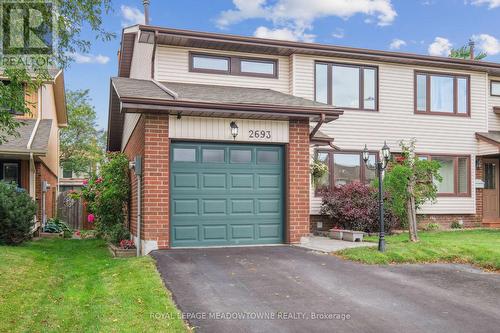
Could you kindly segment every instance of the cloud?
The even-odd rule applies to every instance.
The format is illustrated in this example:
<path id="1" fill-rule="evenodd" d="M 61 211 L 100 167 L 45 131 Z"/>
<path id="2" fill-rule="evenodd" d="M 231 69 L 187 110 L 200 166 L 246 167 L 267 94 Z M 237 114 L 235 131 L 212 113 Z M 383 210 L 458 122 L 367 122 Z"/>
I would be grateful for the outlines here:
<path id="1" fill-rule="evenodd" d="M 309 35 L 305 32 L 312 29 L 315 20 L 324 17 L 334 16 L 346 20 L 355 15 L 359 14 L 367 16 L 372 21 L 376 21 L 378 26 L 386 26 L 392 24 L 398 14 L 393 7 L 391 0 L 359 0 L 355 1 L 347 0 L 277 0 L 272 2 L 267 0 L 232 0 L 235 8 L 221 12 L 216 21 L 218 27 L 224 29 L 231 25 L 250 19 L 263 19 L 272 22 L 273 28 L 268 31 L 281 31 L 282 34 L 293 32 L 296 38 L 303 40 L 304 36 Z"/>
<path id="2" fill-rule="evenodd" d="M 391 50 L 398 50 L 402 47 L 407 45 L 407 42 L 403 40 L 399 39 L 393 39 L 389 46 Z"/>
<path id="3" fill-rule="evenodd" d="M 478 35 L 473 35 L 472 38 L 477 44 L 478 48 L 483 52 L 484 52 L 489 55 L 495 55 L 500 53 L 500 41 L 496 38 L 490 35 L 486 34 L 482 34 Z"/>
<path id="4" fill-rule="evenodd" d="M 332 35 L 334 38 L 341 39 L 345 37 L 345 34 L 344 29 L 339 28 L 338 27 L 334 33 L 332 33 Z"/>
<path id="5" fill-rule="evenodd" d="M 478 6 L 485 5 L 485 4 L 488 5 L 490 9 L 494 9 L 495 8 L 500 7 L 500 0 L 471 0 L 470 4 Z"/>
<path id="6" fill-rule="evenodd" d="M 122 21 L 122 25 L 123 27 L 130 26 L 138 24 L 144 24 L 145 22 L 145 18 L 144 13 L 139 10 L 138 8 L 126 6 L 127 5 L 121 5 L 120 9 L 121 11 Z"/>
<path id="7" fill-rule="evenodd" d="M 451 52 L 452 44 L 448 39 L 441 37 L 436 37 L 433 43 L 429 45 L 428 49 L 428 53 L 433 56 L 449 56 L 450 52 Z"/>
<path id="8" fill-rule="evenodd" d="M 67 55 L 71 58 L 77 63 L 80 64 L 99 64 L 103 65 L 108 63 L 110 59 L 109 57 L 100 54 L 96 55 L 88 54 L 85 55 L 75 52 Z"/>
<path id="9" fill-rule="evenodd" d="M 273 39 L 284 40 L 295 41 L 314 42 L 315 35 L 305 33 L 304 31 L 294 31 L 287 28 L 275 29 L 270 29 L 264 26 L 260 26 L 255 30 L 254 35 L 255 37 Z"/>

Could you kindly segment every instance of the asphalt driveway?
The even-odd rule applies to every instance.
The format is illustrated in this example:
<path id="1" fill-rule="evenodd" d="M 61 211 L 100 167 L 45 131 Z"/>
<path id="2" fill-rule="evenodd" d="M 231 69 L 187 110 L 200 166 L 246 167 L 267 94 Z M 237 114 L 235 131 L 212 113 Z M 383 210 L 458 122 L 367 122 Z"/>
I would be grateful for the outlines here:
<path id="1" fill-rule="evenodd" d="M 498 332 L 500 325 L 500 274 L 481 272 L 468 266 L 447 264 L 382 266 L 369 266 L 342 260 L 333 256 L 318 254 L 300 248 L 285 246 L 271 247 L 192 249 L 183 249 L 153 252 L 158 268 L 167 287 L 172 291 L 174 299 L 189 322 L 199 332 L 398 332 Z"/>

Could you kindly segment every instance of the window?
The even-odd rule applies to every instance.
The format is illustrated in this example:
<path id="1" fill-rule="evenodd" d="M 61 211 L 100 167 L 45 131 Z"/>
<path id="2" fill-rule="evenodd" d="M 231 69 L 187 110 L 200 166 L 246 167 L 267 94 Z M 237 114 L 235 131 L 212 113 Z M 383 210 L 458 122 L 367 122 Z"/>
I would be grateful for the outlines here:
<path id="1" fill-rule="evenodd" d="M 72 170 L 69 170 L 63 169 L 63 178 L 72 178 L 73 176 Z"/>
<path id="2" fill-rule="evenodd" d="M 5 182 L 10 183 L 14 182 L 19 185 L 20 183 L 20 164 L 16 162 L 2 162 L 4 163 L 0 163 L 1 167 L 0 181 L 1 180 Z"/>
<path id="3" fill-rule="evenodd" d="M 446 114 L 464 116 L 469 115 L 469 97 L 470 99 L 469 77 L 457 75 L 424 73 L 415 72 L 415 107 L 416 113 L 441 114 Z"/>
<path id="4" fill-rule="evenodd" d="M 273 164 L 277 164 L 279 161 L 279 155 L 278 151 L 272 150 L 258 150 L 257 153 L 257 163 L 261 163 L 266 164 L 264 163 Z"/>
<path id="5" fill-rule="evenodd" d="M 439 171 L 442 178 L 442 182 L 435 182 L 438 189 L 438 196 L 470 196 L 470 156 L 449 156 L 427 155 L 419 155 L 419 159 L 424 159 L 436 161 L 442 166 Z"/>
<path id="6" fill-rule="evenodd" d="M 24 98 L 26 94 L 26 87 L 24 86 L 22 90 L 20 89 L 9 89 L 12 91 L 8 92 L 13 95 L 13 98 L 18 99 L 24 99 Z M 12 109 L 9 105 L 5 105 L 4 103 L 0 103 L 0 109 L 7 110 L 8 110 L 10 114 L 17 115 L 23 115 L 23 112 Z M 0 80 L 0 84 L 5 85 L 3 86 L 8 86 L 10 85 L 10 81 L 6 80 Z"/>
<path id="7" fill-rule="evenodd" d="M 278 76 L 277 67 L 278 61 L 273 59 L 249 58 L 243 58 L 236 56 L 230 56 L 210 54 L 200 54 L 190 53 L 190 72 L 197 72 L 236 75 L 253 76 L 271 78 L 277 78 Z"/>
<path id="8" fill-rule="evenodd" d="M 500 81 L 491 81 L 491 95 L 494 96 L 500 97 Z"/>
<path id="9" fill-rule="evenodd" d="M 230 155 L 230 162 L 233 163 L 247 163 L 251 162 L 252 158 L 252 154 L 251 150 L 231 150 Z"/>
<path id="10" fill-rule="evenodd" d="M 196 162 L 196 149 L 192 148 L 174 148 L 173 151 L 173 158 L 174 162 Z"/>
<path id="11" fill-rule="evenodd" d="M 317 185 L 317 189 L 321 189 L 348 184 L 354 182 L 360 182 L 368 184 L 376 178 L 376 164 L 377 158 L 375 153 L 371 153 L 367 165 L 362 159 L 362 152 L 345 152 L 323 151 L 320 150 L 316 152 L 316 159 L 320 162 L 328 166 L 329 172 L 318 181 Z"/>
<path id="12" fill-rule="evenodd" d="M 378 84 L 377 80 L 378 72 L 377 68 L 357 65 L 335 64 L 318 62 L 315 66 L 315 97 L 316 101 L 343 108 L 352 109 L 369 110 L 374 111 L 378 109 Z"/>
<path id="13" fill-rule="evenodd" d="M 226 73 L 230 71 L 230 59 L 225 57 L 221 57 L 200 55 L 193 55 L 191 59 L 192 59 L 192 69 L 194 70 L 208 72 L 219 72 Z"/>
<path id="14" fill-rule="evenodd" d="M 202 153 L 203 157 L 202 158 L 204 163 L 224 163 L 225 159 L 225 151 L 221 149 L 203 149 Z"/>

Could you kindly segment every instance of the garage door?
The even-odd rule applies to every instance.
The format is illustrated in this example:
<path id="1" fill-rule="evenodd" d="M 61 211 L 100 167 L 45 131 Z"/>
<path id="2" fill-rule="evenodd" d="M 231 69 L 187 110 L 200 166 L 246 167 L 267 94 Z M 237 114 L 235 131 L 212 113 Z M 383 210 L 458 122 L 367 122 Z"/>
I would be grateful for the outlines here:
<path id="1" fill-rule="evenodd" d="M 284 201 L 284 152 L 282 146 L 221 144 L 174 143 L 171 146 L 171 177 L 170 196 L 171 240 L 174 247 L 266 244 L 283 243 Z"/>

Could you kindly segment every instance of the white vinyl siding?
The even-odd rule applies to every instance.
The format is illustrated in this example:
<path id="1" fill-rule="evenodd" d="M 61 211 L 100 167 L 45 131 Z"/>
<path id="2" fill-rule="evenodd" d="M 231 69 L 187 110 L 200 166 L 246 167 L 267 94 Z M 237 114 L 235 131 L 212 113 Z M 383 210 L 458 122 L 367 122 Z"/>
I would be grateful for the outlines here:
<path id="1" fill-rule="evenodd" d="M 264 143 L 287 143 L 289 138 L 289 130 L 288 121 L 253 120 L 251 119 L 234 119 L 239 127 L 239 135 L 233 140 L 230 129 L 230 124 L 233 119 L 229 118 L 190 117 L 184 115 L 180 120 L 175 116 L 169 116 L 169 138 L 174 139 L 188 139 L 195 140 L 243 142 Z M 251 138 L 248 131 L 264 131 L 266 135 Z M 266 136 L 269 131 L 270 137 Z"/>
<path id="2" fill-rule="evenodd" d="M 141 116 L 141 114 L 137 113 L 125 113 L 124 118 L 123 132 L 122 139 L 122 143 L 121 147 L 122 151 L 124 151 L 133 132 Z"/>
<path id="3" fill-rule="evenodd" d="M 477 140 L 477 155 L 479 156 L 492 155 L 499 154 L 500 152 L 500 151 L 499 147 L 483 140 Z"/>
<path id="4" fill-rule="evenodd" d="M 500 107 L 500 96 L 491 96 L 490 91 L 490 80 L 496 81 L 500 81 L 500 77 L 490 77 L 488 80 L 487 84 L 488 98 L 488 120 L 489 122 L 488 126 L 490 131 L 500 131 L 500 115 L 493 113 L 493 107 Z"/>
<path id="5" fill-rule="evenodd" d="M 335 138 L 335 145 L 344 150 L 362 150 L 366 142 L 370 149 L 380 149 L 386 140 L 392 151 L 399 151 L 398 141 L 416 138 L 418 151 L 433 154 L 471 155 L 471 187 L 475 178 L 475 167 L 474 163 L 477 146 L 476 132 L 487 131 L 486 118 L 486 93 L 489 89 L 486 84 L 486 74 L 457 71 L 448 71 L 456 74 L 471 74 L 471 117 L 456 117 L 437 115 L 414 114 L 414 70 L 440 72 L 438 68 L 416 67 L 382 63 L 362 62 L 363 65 L 377 65 L 379 69 L 379 112 L 348 110 L 337 120 L 321 127 L 322 132 Z M 340 59 L 295 55 L 294 60 L 294 78 L 293 93 L 297 96 L 314 100 L 314 61 L 346 62 Z M 439 197 L 434 205 L 425 205 L 420 212 L 426 214 L 475 214 L 475 192 L 472 186 L 471 197 Z M 322 200 L 315 197 L 311 189 L 311 214 L 317 214 Z"/>
<path id="6" fill-rule="evenodd" d="M 143 43 L 139 42 L 136 35 L 134 47 L 134 54 L 132 58 L 131 66 L 130 71 L 130 78 L 141 79 L 147 80 L 151 79 L 151 69 L 153 48 L 154 48 L 153 44 Z"/>
<path id="7" fill-rule="evenodd" d="M 271 89 L 285 93 L 289 93 L 289 77 L 290 69 L 288 57 L 263 56 L 252 54 L 200 49 L 194 49 L 179 47 L 172 47 L 158 46 L 155 61 L 155 79 L 159 81 L 164 81 L 216 85 L 223 85 L 254 88 L 264 88 Z M 277 59 L 279 64 L 278 69 L 278 78 L 269 78 L 222 74 L 191 72 L 189 70 L 189 51 L 207 54 L 222 55 L 257 58 L 270 59 Z"/>

